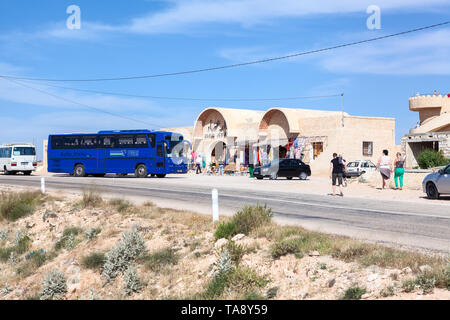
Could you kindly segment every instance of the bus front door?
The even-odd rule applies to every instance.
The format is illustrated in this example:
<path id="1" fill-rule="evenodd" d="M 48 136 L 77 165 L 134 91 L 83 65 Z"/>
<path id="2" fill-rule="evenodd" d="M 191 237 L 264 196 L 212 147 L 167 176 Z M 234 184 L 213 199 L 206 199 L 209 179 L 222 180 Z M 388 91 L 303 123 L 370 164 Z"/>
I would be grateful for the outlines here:
<path id="1" fill-rule="evenodd" d="M 161 143 L 157 143 L 156 148 L 155 166 L 154 171 L 155 174 L 165 174 L 165 149 L 163 144 Z"/>

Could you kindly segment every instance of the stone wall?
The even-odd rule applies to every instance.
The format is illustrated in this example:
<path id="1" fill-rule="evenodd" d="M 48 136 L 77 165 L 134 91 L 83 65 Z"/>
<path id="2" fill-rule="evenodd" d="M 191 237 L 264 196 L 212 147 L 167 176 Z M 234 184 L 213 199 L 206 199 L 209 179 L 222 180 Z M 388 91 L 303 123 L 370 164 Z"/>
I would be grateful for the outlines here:
<path id="1" fill-rule="evenodd" d="M 450 131 L 445 132 L 433 132 L 421 134 L 414 134 L 406 135 L 402 137 L 402 151 L 407 156 L 406 162 L 406 166 L 410 168 L 413 167 L 418 166 L 417 158 L 420 152 L 433 146 L 433 142 L 437 142 L 439 146 L 438 149 L 443 151 L 445 157 L 450 158 Z"/>

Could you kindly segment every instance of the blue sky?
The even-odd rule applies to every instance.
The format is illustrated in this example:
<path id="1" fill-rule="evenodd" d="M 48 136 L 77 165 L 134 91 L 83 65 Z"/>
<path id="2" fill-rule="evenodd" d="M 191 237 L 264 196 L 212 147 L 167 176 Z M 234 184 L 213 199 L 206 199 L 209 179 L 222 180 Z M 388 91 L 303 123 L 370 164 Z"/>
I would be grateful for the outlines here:
<path id="1" fill-rule="evenodd" d="M 448 20 L 450 16 L 450 0 L 369 0 L 319 0 L 315 1 L 287 0 L 160 0 L 107 1 L 103 0 L 42 0 L 38 1 L 4 0 L 0 2 L 0 75 L 57 78 L 91 78 L 138 75 L 171 72 L 229 64 L 287 54 L 385 35 Z M 151 128 L 192 125 L 199 112 L 205 107 L 215 106 L 264 110 L 274 106 L 336 110 L 341 110 L 340 98 L 267 102 L 220 102 L 213 98 L 269 98 L 334 94 L 345 91 L 345 111 L 353 115 L 395 117 L 397 142 L 418 121 L 418 114 L 408 111 L 408 98 L 416 93 L 450 92 L 450 27 L 448 26 L 396 38 L 298 58 L 225 70 L 173 77 L 111 82 L 56 84 L 75 88 L 157 96 L 207 98 L 211 101 L 181 101 L 135 98 L 73 91 L 50 87 L 44 82 L 27 84 L 61 97 L 153 124 Z M 15 141 L 31 141 L 40 146 L 48 134 L 66 132 L 89 132 L 104 129 L 121 129 L 144 128 L 145 125 L 93 111 L 4 80 L 0 78 L 0 143 Z M 66 26 L 66 8 L 73 3 L 81 8 L 81 30 L 69 30 Z M 368 30 L 366 9 L 369 5 L 378 5 L 381 9 L 381 30 Z"/>

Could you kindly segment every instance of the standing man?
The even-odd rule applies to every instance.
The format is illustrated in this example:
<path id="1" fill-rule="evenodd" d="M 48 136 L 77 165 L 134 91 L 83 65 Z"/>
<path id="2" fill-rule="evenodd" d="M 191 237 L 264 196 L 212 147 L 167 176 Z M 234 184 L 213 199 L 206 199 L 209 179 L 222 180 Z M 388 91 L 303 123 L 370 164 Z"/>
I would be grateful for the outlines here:
<path id="1" fill-rule="evenodd" d="M 338 153 L 333 153 L 333 158 L 331 161 L 330 165 L 329 176 L 332 181 L 332 195 L 335 196 L 336 194 L 336 181 L 338 184 L 340 192 L 340 196 L 343 196 L 342 186 L 343 180 L 343 166 L 340 159 L 337 154 Z"/>
<path id="2" fill-rule="evenodd" d="M 195 158 L 196 166 L 196 174 L 198 174 L 202 172 L 201 166 L 202 164 L 202 157 L 200 153 L 198 153 L 196 159 Z"/>

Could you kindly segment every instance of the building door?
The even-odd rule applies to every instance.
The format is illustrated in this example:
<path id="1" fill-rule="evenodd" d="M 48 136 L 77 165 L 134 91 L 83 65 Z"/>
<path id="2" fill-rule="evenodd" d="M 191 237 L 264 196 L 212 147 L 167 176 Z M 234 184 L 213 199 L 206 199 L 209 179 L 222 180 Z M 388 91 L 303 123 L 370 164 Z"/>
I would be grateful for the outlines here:
<path id="1" fill-rule="evenodd" d="M 314 142 L 312 143 L 313 147 L 313 159 L 315 160 L 323 151 L 323 142 Z"/>

